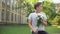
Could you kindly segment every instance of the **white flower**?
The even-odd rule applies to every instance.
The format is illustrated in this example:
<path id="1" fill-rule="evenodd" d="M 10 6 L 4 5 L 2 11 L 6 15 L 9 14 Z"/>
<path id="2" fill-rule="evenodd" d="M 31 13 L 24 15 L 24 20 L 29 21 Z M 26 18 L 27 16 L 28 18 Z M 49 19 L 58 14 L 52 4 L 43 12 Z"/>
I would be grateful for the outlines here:
<path id="1" fill-rule="evenodd" d="M 37 21 L 39 18 L 40 17 L 37 17 Z"/>

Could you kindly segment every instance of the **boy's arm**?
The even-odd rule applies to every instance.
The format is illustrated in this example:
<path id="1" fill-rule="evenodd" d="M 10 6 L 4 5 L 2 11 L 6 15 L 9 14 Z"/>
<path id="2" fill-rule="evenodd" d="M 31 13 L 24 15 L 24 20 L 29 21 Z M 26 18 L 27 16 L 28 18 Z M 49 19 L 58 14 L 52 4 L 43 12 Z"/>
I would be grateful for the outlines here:
<path id="1" fill-rule="evenodd" d="M 42 23 L 45 25 L 47 25 L 47 17 L 45 13 L 44 14 L 44 18 L 42 19 Z"/>
<path id="2" fill-rule="evenodd" d="M 31 30 L 35 32 L 36 34 L 38 31 L 38 30 L 34 28 L 33 29 L 32 22 L 31 20 L 28 20 L 28 24 Z"/>
<path id="3" fill-rule="evenodd" d="M 47 25 L 47 20 L 42 19 L 42 23 L 45 25 Z"/>

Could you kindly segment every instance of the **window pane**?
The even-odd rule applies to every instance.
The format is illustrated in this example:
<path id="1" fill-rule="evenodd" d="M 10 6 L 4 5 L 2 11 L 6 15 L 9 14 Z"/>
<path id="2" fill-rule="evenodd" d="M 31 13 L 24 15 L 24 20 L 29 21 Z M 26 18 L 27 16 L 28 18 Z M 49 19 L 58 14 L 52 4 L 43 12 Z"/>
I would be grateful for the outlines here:
<path id="1" fill-rule="evenodd" d="M 1 19 L 3 22 L 4 20 L 4 15 L 5 17 L 4 12 L 5 12 L 2 8 Z"/>
<path id="2" fill-rule="evenodd" d="M 6 11 L 6 20 L 9 21 L 10 12 L 8 11 Z"/>
<path id="3" fill-rule="evenodd" d="M 16 20 L 16 13 L 15 15 L 15 22 Z"/>
<path id="4" fill-rule="evenodd" d="M 11 21 L 13 21 L 13 12 L 11 15 Z"/>

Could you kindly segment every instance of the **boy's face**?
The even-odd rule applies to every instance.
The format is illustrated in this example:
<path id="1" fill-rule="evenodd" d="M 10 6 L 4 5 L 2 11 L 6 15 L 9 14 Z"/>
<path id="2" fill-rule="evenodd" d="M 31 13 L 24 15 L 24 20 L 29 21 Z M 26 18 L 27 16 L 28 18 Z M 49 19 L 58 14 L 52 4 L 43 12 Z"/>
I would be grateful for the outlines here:
<path id="1" fill-rule="evenodd" d="M 42 4 L 37 7 L 37 11 L 40 11 L 38 12 L 42 11 Z"/>

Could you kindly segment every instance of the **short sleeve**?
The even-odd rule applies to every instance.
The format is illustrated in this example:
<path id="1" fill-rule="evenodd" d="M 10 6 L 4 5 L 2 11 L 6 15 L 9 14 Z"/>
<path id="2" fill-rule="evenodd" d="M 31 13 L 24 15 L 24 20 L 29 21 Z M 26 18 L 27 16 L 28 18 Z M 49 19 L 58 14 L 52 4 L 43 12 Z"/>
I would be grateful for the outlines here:
<path id="1" fill-rule="evenodd" d="M 32 12 L 28 17 L 29 20 L 32 20 Z"/>

